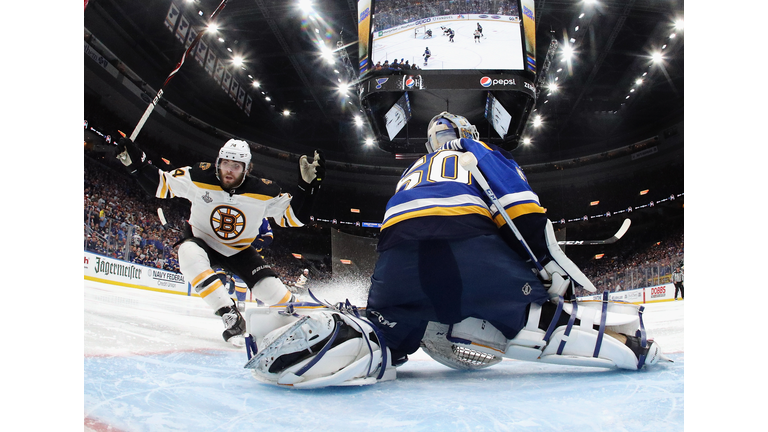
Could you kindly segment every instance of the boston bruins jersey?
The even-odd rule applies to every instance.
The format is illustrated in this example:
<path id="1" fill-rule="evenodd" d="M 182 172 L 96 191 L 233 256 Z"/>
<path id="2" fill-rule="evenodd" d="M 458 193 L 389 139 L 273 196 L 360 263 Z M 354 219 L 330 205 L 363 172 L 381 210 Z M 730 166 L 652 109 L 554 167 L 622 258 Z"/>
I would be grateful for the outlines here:
<path id="1" fill-rule="evenodd" d="M 269 180 L 248 176 L 242 185 L 229 191 L 222 189 L 212 163 L 200 163 L 191 167 L 185 167 L 166 172 L 159 169 L 159 180 L 155 194 L 158 198 L 180 197 L 191 201 L 189 224 L 195 237 L 200 238 L 214 250 L 226 256 L 231 256 L 249 247 L 259 234 L 259 230 L 265 218 L 270 217 L 283 227 L 299 227 L 304 225 L 296 216 L 291 206 L 291 194 L 283 193 L 277 184 Z"/>
<path id="2" fill-rule="evenodd" d="M 378 247 L 379 251 L 385 250 L 404 240 L 453 239 L 478 235 L 497 233 L 499 228 L 506 224 L 498 209 L 494 206 L 477 185 L 469 172 L 460 166 L 459 157 L 463 151 L 470 151 L 478 158 L 478 165 L 507 213 L 513 219 L 525 215 L 538 214 L 543 217 L 545 210 L 541 206 L 537 195 L 532 191 L 522 170 L 516 162 L 495 149 L 481 142 L 469 139 L 457 139 L 445 144 L 440 150 L 426 155 L 414 162 L 402 176 L 396 187 L 396 193 L 387 204 Z"/>

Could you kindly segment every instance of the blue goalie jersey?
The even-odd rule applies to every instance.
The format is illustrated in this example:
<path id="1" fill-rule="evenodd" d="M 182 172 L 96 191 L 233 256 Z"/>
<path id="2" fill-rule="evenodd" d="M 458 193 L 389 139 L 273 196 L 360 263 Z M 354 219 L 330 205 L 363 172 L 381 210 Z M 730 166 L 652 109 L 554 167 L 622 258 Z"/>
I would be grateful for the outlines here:
<path id="1" fill-rule="evenodd" d="M 405 240 L 454 239 L 494 233 L 506 223 L 501 215 L 473 179 L 471 174 L 459 165 L 459 157 L 463 151 L 472 152 L 476 157 L 480 168 L 504 209 L 512 220 L 523 215 L 535 213 L 544 214 L 545 210 L 540 204 L 538 197 L 531 189 L 521 168 L 515 161 L 507 157 L 499 149 L 471 139 L 456 139 L 445 144 L 437 151 L 426 155 L 417 160 L 405 171 L 396 187 L 396 192 L 387 204 L 378 250 L 383 251 Z"/>

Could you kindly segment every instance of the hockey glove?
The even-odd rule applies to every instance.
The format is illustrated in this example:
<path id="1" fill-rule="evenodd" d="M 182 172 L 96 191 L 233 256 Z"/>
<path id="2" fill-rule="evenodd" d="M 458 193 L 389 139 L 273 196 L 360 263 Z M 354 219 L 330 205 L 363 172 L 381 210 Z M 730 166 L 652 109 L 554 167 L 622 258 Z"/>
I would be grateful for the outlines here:
<path id="1" fill-rule="evenodd" d="M 549 279 L 542 282 L 547 290 L 549 297 L 554 299 L 560 296 L 565 297 L 566 293 L 571 286 L 571 280 L 567 273 L 563 269 L 563 268 L 554 261 L 551 261 L 544 266 L 544 270 L 548 273 Z"/>
<path id="2" fill-rule="evenodd" d="M 307 155 L 302 155 L 299 161 L 300 176 L 303 181 L 308 184 L 312 184 L 314 182 L 321 183 L 325 176 L 325 159 L 320 151 L 316 150 L 314 154 L 314 160 L 310 163 Z"/>
<path id="3" fill-rule="evenodd" d="M 147 159 L 146 154 L 127 137 L 123 137 L 118 140 L 117 145 L 116 157 L 132 172 L 137 170 L 147 163 Z"/>

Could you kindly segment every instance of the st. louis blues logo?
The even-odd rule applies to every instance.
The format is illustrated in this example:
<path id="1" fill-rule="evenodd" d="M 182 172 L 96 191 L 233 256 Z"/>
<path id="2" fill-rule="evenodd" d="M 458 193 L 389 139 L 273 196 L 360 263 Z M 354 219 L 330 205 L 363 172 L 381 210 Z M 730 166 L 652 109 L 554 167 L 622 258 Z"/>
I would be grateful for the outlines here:
<path id="1" fill-rule="evenodd" d="M 376 89 L 381 89 L 383 84 L 387 82 L 389 78 L 377 78 L 376 80 L 377 86 L 376 84 Z"/>
<path id="2" fill-rule="evenodd" d="M 239 210 L 233 207 L 227 206 L 218 206 L 212 212 L 210 220 L 211 227 L 218 237 L 224 240 L 231 240 L 237 238 L 243 231 L 246 223 L 244 214 Z"/>
<path id="3" fill-rule="evenodd" d="M 480 82 L 481 86 L 485 87 L 489 87 L 492 83 L 492 79 L 486 76 L 485 76 L 481 78 Z"/>

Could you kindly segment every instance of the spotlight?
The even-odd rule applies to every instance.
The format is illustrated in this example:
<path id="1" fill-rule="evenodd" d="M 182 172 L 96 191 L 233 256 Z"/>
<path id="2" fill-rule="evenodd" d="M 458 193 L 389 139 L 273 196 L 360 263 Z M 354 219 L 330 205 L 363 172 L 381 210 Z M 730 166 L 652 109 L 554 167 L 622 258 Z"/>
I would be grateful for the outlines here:
<path id="1" fill-rule="evenodd" d="M 299 0 L 298 5 L 301 10 L 306 13 L 308 13 L 312 12 L 313 8 L 312 1 L 310 0 Z"/>

